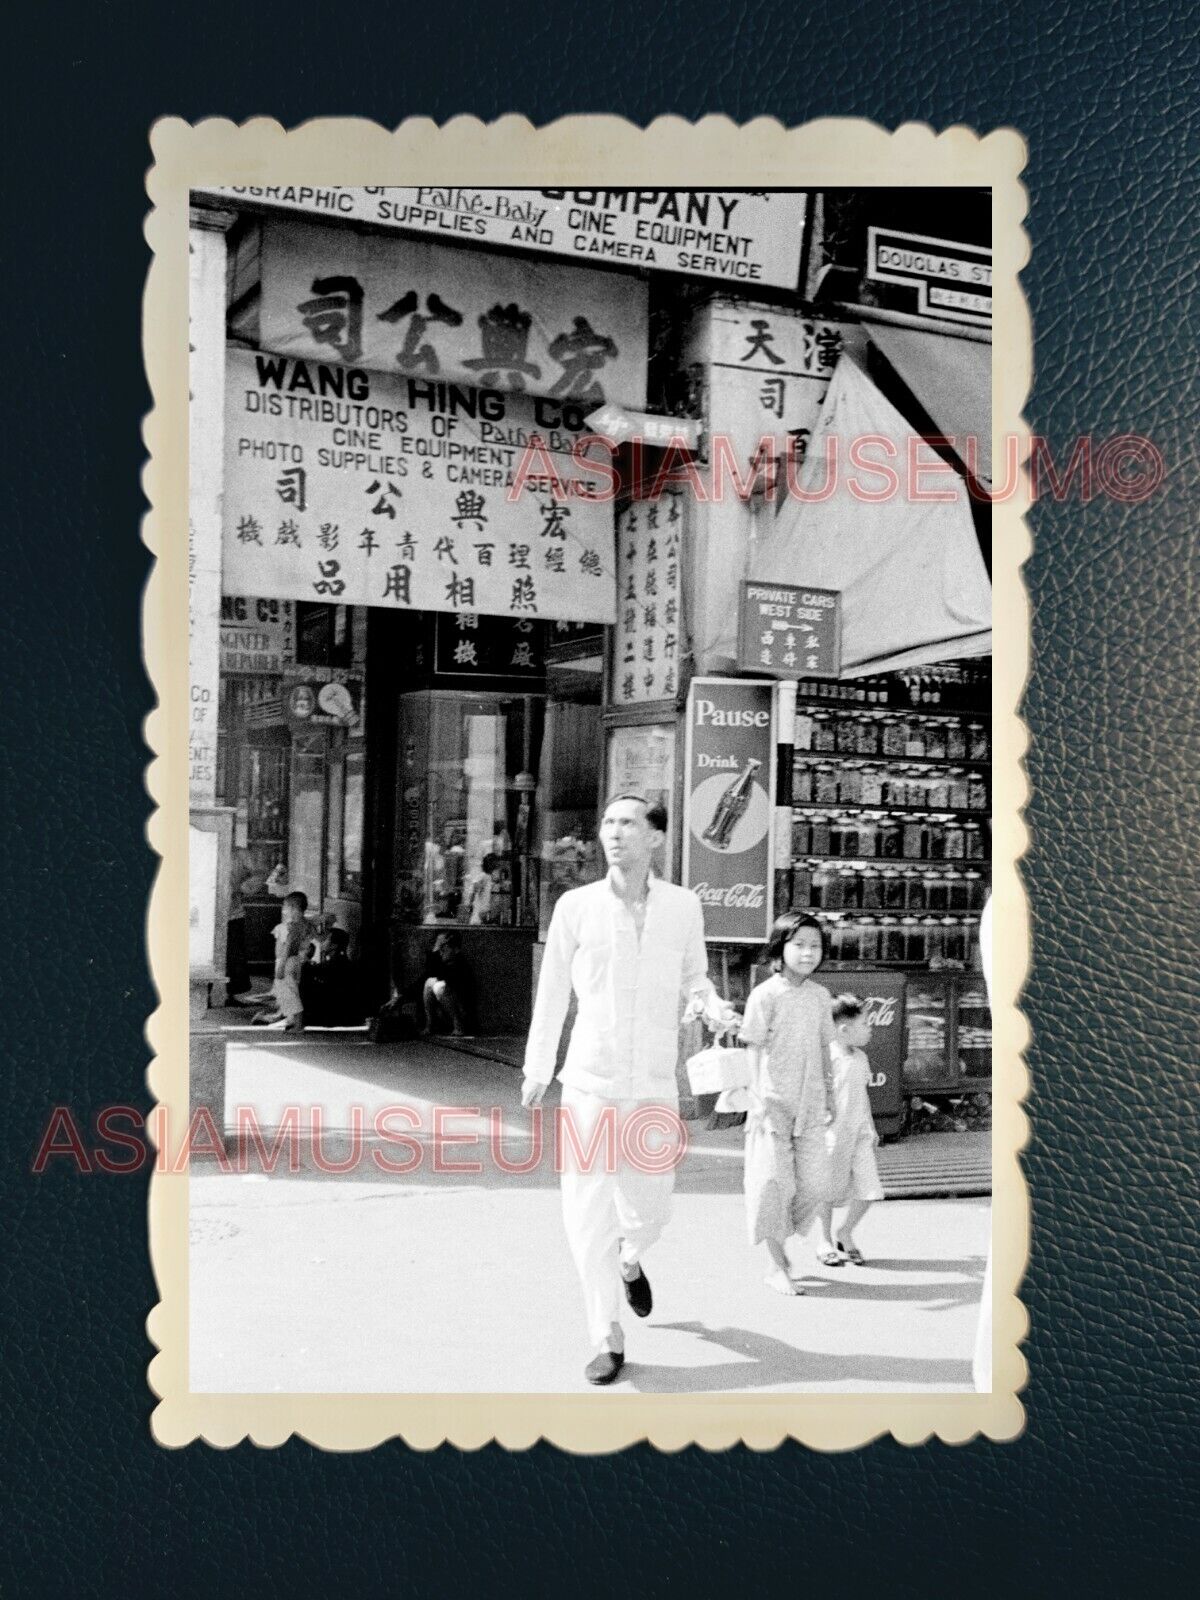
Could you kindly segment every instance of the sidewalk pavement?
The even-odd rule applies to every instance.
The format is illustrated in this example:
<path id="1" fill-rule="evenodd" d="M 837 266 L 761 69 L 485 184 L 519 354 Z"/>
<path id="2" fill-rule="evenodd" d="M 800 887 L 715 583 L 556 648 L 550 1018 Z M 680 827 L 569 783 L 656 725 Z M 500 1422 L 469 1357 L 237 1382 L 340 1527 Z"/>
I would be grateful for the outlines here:
<path id="1" fill-rule="evenodd" d="M 482 1171 L 436 1170 L 430 1143 L 418 1169 L 401 1176 L 380 1170 L 368 1151 L 342 1175 L 321 1171 L 308 1150 L 298 1170 L 222 1172 L 214 1161 L 196 1162 L 190 1172 L 191 1386 L 201 1392 L 581 1392 L 588 1351 L 580 1290 L 563 1233 L 556 1176 L 549 1158 L 523 1176 L 498 1169 L 489 1149 L 486 1107 L 497 1106 L 505 1156 L 512 1163 L 530 1148 L 530 1118 L 518 1105 L 518 1075 L 509 1067 L 425 1044 L 378 1047 L 271 1038 L 265 1057 L 256 1031 L 225 1036 L 244 1043 L 244 1067 L 269 1060 L 306 1102 L 304 1079 L 330 1071 L 360 1098 L 411 1105 L 427 1131 L 435 1105 L 479 1107 L 479 1119 L 457 1118 L 453 1130 L 478 1140 L 442 1151 L 445 1168 L 478 1162 Z M 764 1287 L 765 1251 L 747 1245 L 741 1195 L 742 1130 L 710 1131 L 691 1125 L 688 1152 L 678 1172 L 674 1218 L 646 1261 L 656 1305 L 648 1321 L 626 1318 L 627 1367 L 617 1391 L 710 1393 L 962 1391 L 971 1388 L 971 1360 L 991 1212 L 984 1199 L 889 1201 L 874 1207 L 857 1232 L 868 1267 L 821 1268 L 809 1241 L 791 1246 L 806 1275 L 804 1296 L 789 1300 Z M 326 1156 L 353 1154 L 347 1136 L 326 1140 Z"/>

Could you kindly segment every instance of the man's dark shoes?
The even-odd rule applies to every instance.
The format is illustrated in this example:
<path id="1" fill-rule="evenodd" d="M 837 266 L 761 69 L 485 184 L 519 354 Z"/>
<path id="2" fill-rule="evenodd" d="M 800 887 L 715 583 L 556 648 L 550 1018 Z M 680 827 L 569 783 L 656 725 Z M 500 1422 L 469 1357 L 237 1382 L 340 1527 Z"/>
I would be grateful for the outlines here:
<path id="1" fill-rule="evenodd" d="M 624 1364 L 623 1352 L 600 1351 L 585 1368 L 585 1378 L 590 1384 L 601 1386 L 612 1383 L 619 1376 Z"/>
<path id="2" fill-rule="evenodd" d="M 630 1307 L 639 1318 L 646 1318 L 650 1313 L 653 1306 L 652 1290 L 648 1279 L 639 1265 L 637 1277 L 632 1280 L 622 1277 L 625 1297 Z"/>

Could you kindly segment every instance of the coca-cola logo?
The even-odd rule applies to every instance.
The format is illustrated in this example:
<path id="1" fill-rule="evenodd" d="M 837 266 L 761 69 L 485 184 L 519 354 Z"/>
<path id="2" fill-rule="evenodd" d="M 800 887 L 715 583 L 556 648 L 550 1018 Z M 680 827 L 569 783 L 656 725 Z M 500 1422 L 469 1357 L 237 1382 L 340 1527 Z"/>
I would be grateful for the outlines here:
<path id="1" fill-rule="evenodd" d="M 733 908 L 760 909 L 765 905 L 765 885 L 752 883 L 737 883 L 727 887 L 711 886 L 706 882 L 694 884 L 694 891 L 705 906 Z"/>
<path id="2" fill-rule="evenodd" d="M 864 996 L 863 1001 L 865 1007 L 864 1018 L 873 1028 L 883 1028 L 891 1025 L 896 1021 L 898 1002 L 896 997 Z"/>

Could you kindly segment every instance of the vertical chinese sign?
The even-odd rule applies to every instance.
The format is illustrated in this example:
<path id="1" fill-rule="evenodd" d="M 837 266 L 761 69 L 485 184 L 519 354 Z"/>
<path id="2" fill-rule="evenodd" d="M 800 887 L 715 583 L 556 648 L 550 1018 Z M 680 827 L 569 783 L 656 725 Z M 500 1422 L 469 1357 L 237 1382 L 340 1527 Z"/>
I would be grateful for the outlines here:
<path id="1" fill-rule="evenodd" d="M 689 685 L 684 786 L 683 884 L 697 892 L 704 910 L 705 936 L 709 941 L 755 943 L 764 941 L 769 933 L 773 876 L 773 818 L 775 794 L 774 684 L 770 681 L 700 678 Z"/>
<path id="2" fill-rule="evenodd" d="M 671 489 L 655 500 L 632 502 L 617 518 L 617 605 L 614 637 L 612 705 L 618 708 L 674 698 L 679 688 L 682 651 L 681 574 L 687 499 L 681 491 Z"/>

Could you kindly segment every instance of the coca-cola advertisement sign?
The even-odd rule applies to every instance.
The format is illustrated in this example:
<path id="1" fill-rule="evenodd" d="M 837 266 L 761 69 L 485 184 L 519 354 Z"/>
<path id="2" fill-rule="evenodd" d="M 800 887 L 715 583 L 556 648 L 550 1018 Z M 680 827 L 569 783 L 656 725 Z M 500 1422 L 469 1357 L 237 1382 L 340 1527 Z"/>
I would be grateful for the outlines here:
<path id="1" fill-rule="evenodd" d="M 756 943 L 764 941 L 769 931 L 773 874 L 773 818 L 775 777 L 774 684 L 766 680 L 700 679 L 690 684 L 687 717 L 683 882 L 698 894 L 704 910 L 706 938 L 711 941 Z"/>

